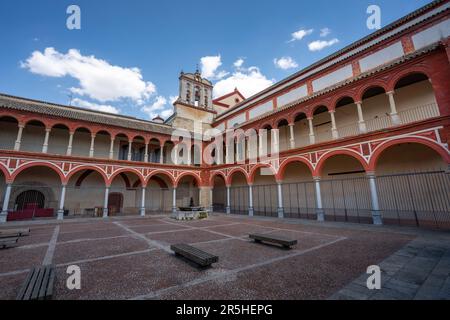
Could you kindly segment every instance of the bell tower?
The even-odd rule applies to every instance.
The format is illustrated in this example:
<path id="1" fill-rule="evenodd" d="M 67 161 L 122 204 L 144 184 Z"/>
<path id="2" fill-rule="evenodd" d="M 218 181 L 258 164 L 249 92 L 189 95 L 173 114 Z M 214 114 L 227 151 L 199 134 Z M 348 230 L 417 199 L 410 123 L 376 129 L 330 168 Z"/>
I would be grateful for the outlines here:
<path id="1" fill-rule="evenodd" d="M 179 97 L 174 103 L 174 109 L 175 113 L 171 124 L 175 127 L 182 127 L 190 130 L 194 130 L 194 122 L 201 123 L 203 129 L 205 130 L 211 127 L 216 112 L 213 108 L 213 102 L 212 98 L 213 84 L 208 80 L 202 77 L 197 67 L 196 73 L 187 73 L 181 72 L 179 78 Z"/>

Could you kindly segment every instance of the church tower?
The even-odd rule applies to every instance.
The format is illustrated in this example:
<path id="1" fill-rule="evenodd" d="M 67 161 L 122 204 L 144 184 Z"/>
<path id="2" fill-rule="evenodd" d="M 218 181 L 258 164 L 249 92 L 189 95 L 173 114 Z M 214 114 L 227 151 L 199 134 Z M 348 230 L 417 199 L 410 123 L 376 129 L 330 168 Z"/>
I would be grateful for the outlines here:
<path id="1" fill-rule="evenodd" d="M 175 113 L 170 122 L 175 127 L 185 128 L 194 131 L 194 123 L 201 123 L 202 129 L 205 130 L 210 128 L 216 112 L 213 108 L 213 102 L 212 98 L 213 84 L 208 80 L 202 77 L 198 69 L 195 73 L 187 73 L 181 72 L 179 79 L 179 97 L 174 103 L 174 109 Z M 196 132 L 199 128 L 198 126 L 195 128 Z"/>

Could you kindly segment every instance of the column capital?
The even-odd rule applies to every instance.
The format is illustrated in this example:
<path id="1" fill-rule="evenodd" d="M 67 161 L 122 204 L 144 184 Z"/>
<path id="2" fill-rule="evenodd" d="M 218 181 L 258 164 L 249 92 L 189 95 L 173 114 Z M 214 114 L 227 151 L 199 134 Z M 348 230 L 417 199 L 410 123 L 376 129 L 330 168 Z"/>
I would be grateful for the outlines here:
<path id="1" fill-rule="evenodd" d="M 313 177 L 313 180 L 317 182 L 320 182 L 321 181 L 321 177 L 320 176 L 317 176 Z"/>
<path id="2" fill-rule="evenodd" d="M 328 111 L 330 114 L 334 114 L 335 113 L 335 109 L 332 109 Z"/>
<path id="3" fill-rule="evenodd" d="M 96 134 L 94 133 L 91 134 L 91 139 L 95 139 L 96 138 Z"/>
<path id="4" fill-rule="evenodd" d="M 45 128 L 45 132 L 47 132 L 47 133 L 51 132 L 52 127 L 51 129 L 51 127 L 47 127 Z"/>
<path id="5" fill-rule="evenodd" d="M 367 171 L 366 174 L 367 177 L 370 178 L 375 178 L 376 176 L 375 172 L 373 171 Z"/>
<path id="6" fill-rule="evenodd" d="M 75 134 L 75 131 L 69 131 L 69 135 L 72 136 Z"/>
<path id="7" fill-rule="evenodd" d="M 22 128 L 21 129 L 25 128 L 25 124 L 21 123 L 19 123 L 18 126 L 18 128 Z"/>
<path id="8" fill-rule="evenodd" d="M 295 126 L 295 122 L 291 123 L 288 123 L 289 128 L 290 127 L 294 127 Z"/>
<path id="9" fill-rule="evenodd" d="M 357 105 L 362 105 L 362 101 L 355 101 L 354 103 Z"/>
<path id="10" fill-rule="evenodd" d="M 386 92 L 387 95 L 394 95 L 395 91 L 393 90 Z"/>

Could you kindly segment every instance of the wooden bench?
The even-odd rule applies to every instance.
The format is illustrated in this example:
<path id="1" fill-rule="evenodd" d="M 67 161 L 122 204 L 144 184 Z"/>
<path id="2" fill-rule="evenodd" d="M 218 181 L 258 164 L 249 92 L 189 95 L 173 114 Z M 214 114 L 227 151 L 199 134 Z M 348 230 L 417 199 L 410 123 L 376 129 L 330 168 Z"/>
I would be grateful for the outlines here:
<path id="1" fill-rule="evenodd" d="M 18 237 L 10 237 L 6 238 L 0 238 L 0 249 L 4 249 L 9 248 L 16 245 L 18 241 Z"/>
<path id="2" fill-rule="evenodd" d="M 182 256 L 187 259 L 194 262 L 198 265 L 202 267 L 207 267 L 214 263 L 218 262 L 219 258 L 218 257 L 191 246 L 186 244 L 176 244 L 171 246 L 171 250 L 174 251 L 176 255 Z"/>
<path id="3" fill-rule="evenodd" d="M 35 267 L 30 271 L 17 296 L 16 300 L 50 300 L 53 295 L 53 290 L 55 278 L 55 270 L 54 266 L 49 265 L 43 266 Z"/>
<path id="4" fill-rule="evenodd" d="M 259 243 L 263 242 L 276 244 L 280 245 L 285 248 L 289 249 L 293 246 L 297 244 L 298 242 L 297 240 L 275 235 L 267 234 L 251 234 L 250 233 L 249 238 L 254 240 L 255 242 Z"/>
<path id="5" fill-rule="evenodd" d="M 27 236 L 29 235 L 30 231 L 30 229 L 28 228 L 25 228 L 21 229 L 4 229 L 0 230 L 0 238 L 16 237 Z"/>

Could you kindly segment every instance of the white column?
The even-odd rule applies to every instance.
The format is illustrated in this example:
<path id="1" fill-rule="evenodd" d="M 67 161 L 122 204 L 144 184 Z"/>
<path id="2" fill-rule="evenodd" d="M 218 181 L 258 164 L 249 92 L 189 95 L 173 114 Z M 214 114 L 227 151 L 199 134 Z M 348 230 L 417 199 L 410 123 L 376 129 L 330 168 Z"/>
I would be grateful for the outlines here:
<path id="1" fill-rule="evenodd" d="M 11 189 L 12 185 L 13 184 L 10 183 L 6 184 L 6 188 L 4 197 L 3 202 L 2 210 L 0 216 L 0 223 L 4 223 L 7 221 L 8 209 L 9 202 L 11 193 Z"/>
<path id="2" fill-rule="evenodd" d="M 144 217 L 146 212 L 145 205 L 146 188 L 144 187 L 142 187 L 141 194 L 141 203 L 140 214 L 143 218 Z"/>
<path id="3" fill-rule="evenodd" d="M 321 192 L 320 181 L 320 177 L 314 177 L 316 193 L 316 208 L 317 220 L 320 221 L 324 221 L 324 212 L 322 202 Z"/>
<path id="4" fill-rule="evenodd" d="M 281 181 L 277 181 L 277 185 L 278 203 L 278 209 L 277 207 L 278 218 L 283 218 L 284 216 L 283 198 L 282 189 L 282 183 Z"/>
<path id="5" fill-rule="evenodd" d="M 295 123 L 291 123 L 293 124 L 289 124 L 290 136 L 290 149 L 295 149 L 295 140 L 294 129 Z"/>
<path id="6" fill-rule="evenodd" d="M 64 183 L 61 188 L 61 192 L 59 205 L 59 209 L 57 213 L 57 219 L 59 220 L 63 220 L 64 218 L 64 206 L 65 202 L 66 186 Z"/>
<path id="7" fill-rule="evenodd" d="M 230 214 L 231 212 L 231 193 L 230 186 L 227 186 L 226 189 L 226 199 L 227 197 L 226 201 L 227 205 L 226 206 L 226 214 Z"/>
<path id="8" fill-rule="evenodd" d="M 26 127 L 22 124 L 20 124 L 19 123 L 18 128 L 17 138 L 15 142 L 14 151 L 20 151 L 22 136 L 24 127 Z"/>
<path id="9" fill-rule="evenodd" d="M 381 213 L 379 206 L 378 196 L 377 192 L 376 183 L 376 177 L 374 173 L 371 172 L 367 174 L 368 177 L 371 196 L 372 210 L 372 214 L 373 224 L 376 225 L 382 225 L 383 223 Z"/>
<path id="10" fill-rule="evenodd" d="M 249 210 L 248 208 L 249 215 L 250 217 L 254 216 L 254 212 L 253 197 L 253 189 L 252 184 L 249 184 Z"/>
<path id="11" fill-rule="evenodd" d="M 210 190 L 210 212 L 212 213 L 214 212 L 214 208 L 213 193 L 213 188 L 215 187 L 211 187 Z"/>
<path id="12" fill-rule="evenodd" d="M 362 133 L 366 133 L 367 131 L 366 125 L 364 119 L 362 109 L 362 102 L 360 101 L 356 102 L 355 103 L 357 107 L 358 118 L 358 122 L 359 132 Z"/>
<path id="13" fill-rule="evenodd" d="M 95 139 L 96 135 L 94 134 L 92 134 L 91 137 L 91 142 L 89 154 L 89 157 L 94 157 L 94 153 Z"/>
<path id="14" fill-rule="evenodd" d="M 128 151 L 127 160 L 130 161 L 131 161 L 132 157 L 132 142 L 134 141 L 129 141 Z"/>
<path id="15" fill-rule="evenodd" d="M 330 110 L 329 112 L 331 117 L 331 121 L 332 127 L 331 126 L 332 134 L 332 138 L 334 139 L 338 139 L 339 137 L 339 136 L 336 124 L 335 115 L 335 110 Z"/>
<path id="16" fill-rule="evenodd" d="M 163 164 L 164 154 L 164 145 L 161 145 L 160 150 L 160 158 L 159 160 L 160 164 Z"/>
<path id="17" fill-rule="evenodd" d="M 183 150 L 187 150 L 187 165 L 192 165 L 192 150 L 194 147 L 194 145 L 192 144 L 189 146 L 190 147 Z"/>
<path id="18" fill-rule="evenodd" d="M 310 144 L 315 144 L 315 137 L 313 123 L 313 118 L 308 118 L 307 121 L 308 119 L 309 129 L 309 136 Z"/>
<path id="19" fill-rule="evenodd" d="M 73 142 L 74 132 L 69 132 L 69 140 L 67 149 L 66 154 L 67 156 L 71 156 L 73 147 Z"/>
<path id="20" fill-rule="evenodd" d="M 114 157 L 114 149 L 115 137 L 111 137 L 110 147 L 109 154 L 109 159 L 113 159 Z"/>
<path id="21" fill-rule="evenodd" d="M 173 191 L 172 212 L 173 214 L 177 214 L 177 201 L 176 203 L 177 188 L 175 187 L 174 186 Z"/>
<path id="22" fill-rule="evenodd" d="M 107 218 L 108 216 L 108 208 L 109 192 L 110 188 L 108 185 L 105 189 L 104 201 L 103 212 L 103 218 Z"/>
<path id="23" fill-rule="evenodd" d="M 50 137 L 51 128 L 46 128 L 45 131 L 45 136 L 43 145 L 42 149 L 42 153 L 47 153 L 48 149 L 49 135 Z"/>
<path id="24" fill-rule="evenodd" d="M 394 125 L 398 125 L 401 124 L 401 120 L 397 112 L 396 105 L 394 97 L 394 91 L 388 91 L 387 94 L 389 98 L 390 108 L 390 114 L 391 120 Z"/>
<path id="25" fill-rule="evenodd" d="M 148 159 L 149 161 L 148 152 L 148 148 L 149 146 L 147 142 L 145 145 L 144 163 L 145 162 L 149 162 Z"/>

